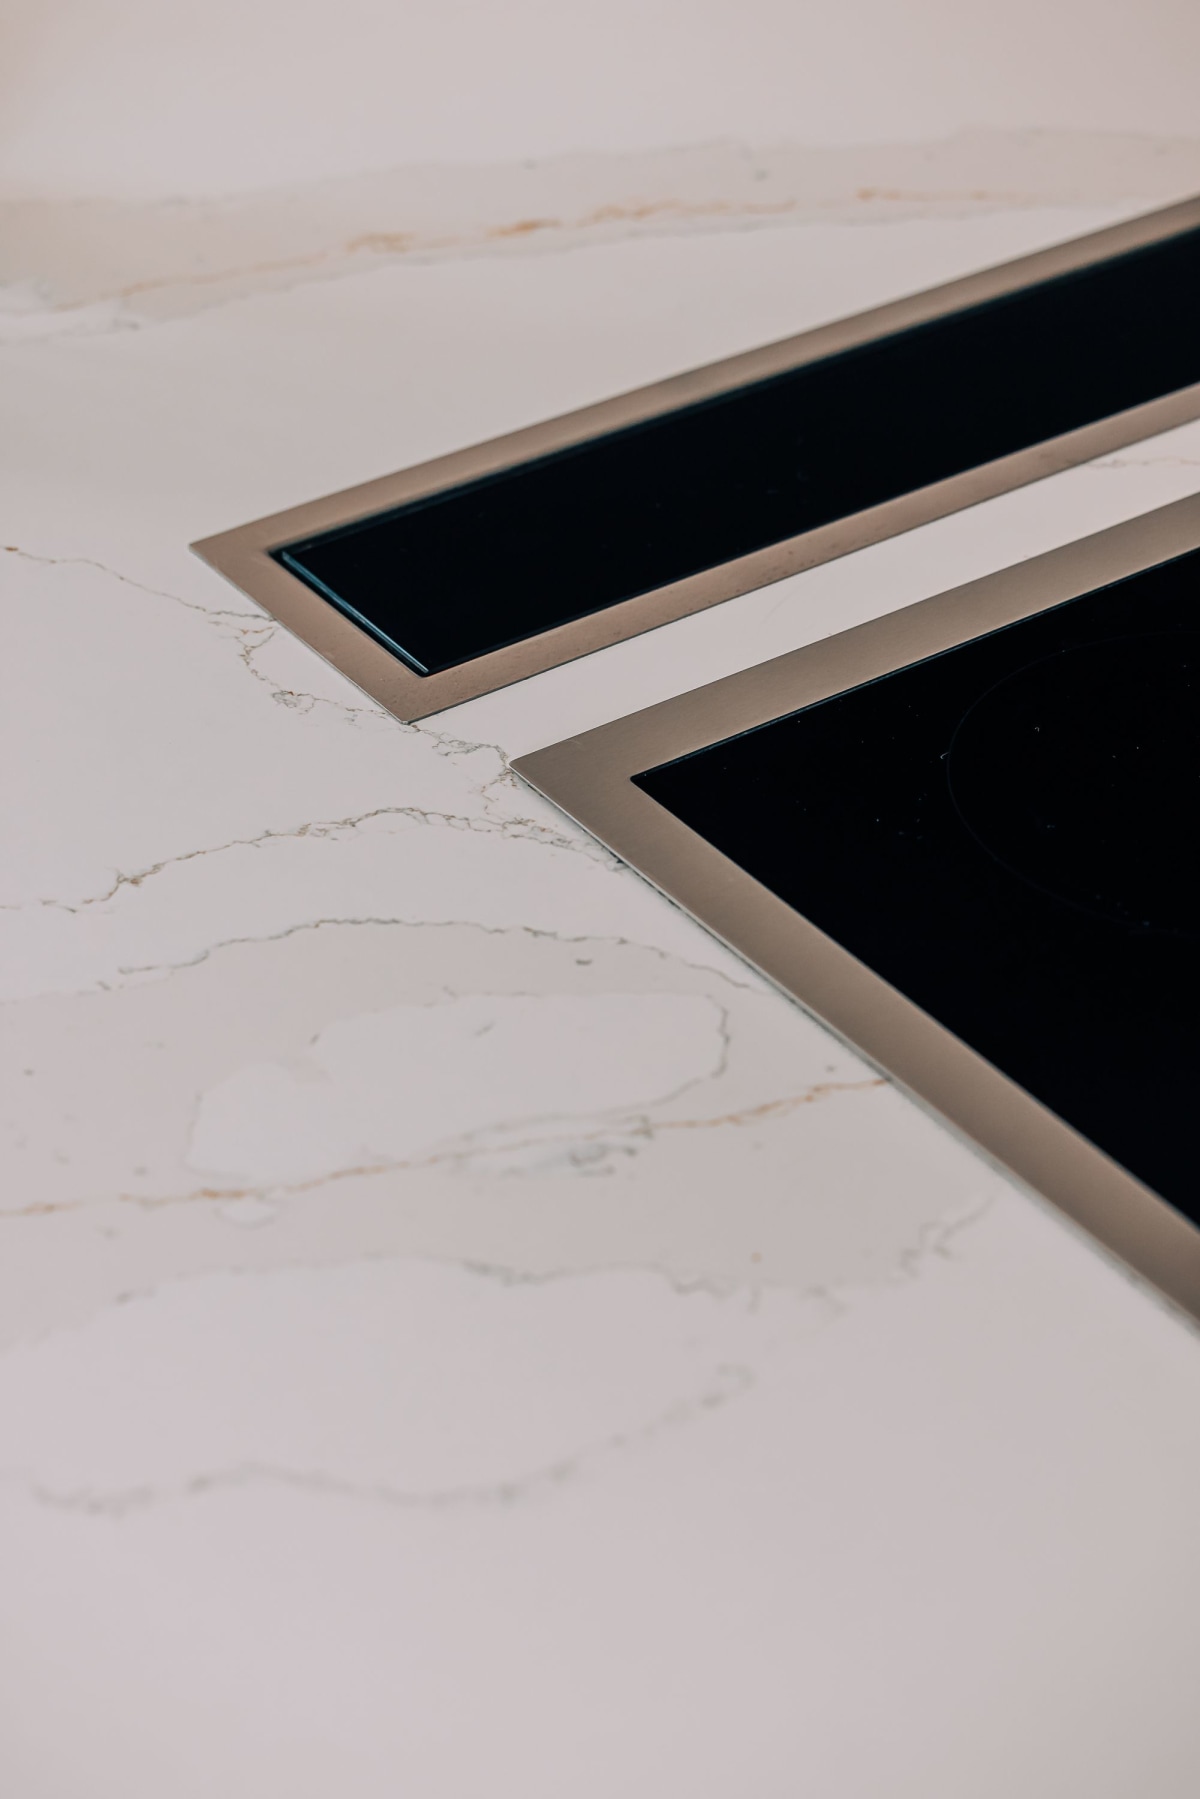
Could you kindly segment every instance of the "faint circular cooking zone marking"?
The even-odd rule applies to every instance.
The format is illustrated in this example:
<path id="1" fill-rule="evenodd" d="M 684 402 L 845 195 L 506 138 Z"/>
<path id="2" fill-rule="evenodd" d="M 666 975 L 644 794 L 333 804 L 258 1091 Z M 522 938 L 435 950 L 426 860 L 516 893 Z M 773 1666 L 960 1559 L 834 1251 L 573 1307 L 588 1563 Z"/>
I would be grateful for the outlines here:
<path id="1" fill-rule="evenodd" d="M 1017 670 L 984 693 L 962 716 L 951 741 L 946 768 L 951 797 L 964 824 L 979 844 L 1009 871 L 1039 890 L 1121 926 L 1193 936 L 1200 930 L 1200 909 L 1194 843 L 1200 811 L 1200 632 L 1180 631 L 1113 638 L 1069 647 Z"/>

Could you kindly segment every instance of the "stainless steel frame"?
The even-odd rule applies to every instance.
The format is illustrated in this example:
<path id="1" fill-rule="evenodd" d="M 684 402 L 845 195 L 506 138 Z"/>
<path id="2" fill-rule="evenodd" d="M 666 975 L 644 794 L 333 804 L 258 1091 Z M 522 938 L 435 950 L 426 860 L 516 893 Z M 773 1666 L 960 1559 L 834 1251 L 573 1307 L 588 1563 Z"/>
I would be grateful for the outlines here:
<path id="1" fill-rule="evenodd" d="M 272 550 L 498 470 L 798 366 L 1200 225 L 1200 199 L 1194 199 L 832 324 L 201 540 L 192 549 L 396 717 L 409 722 L 550 668 L 1199 416 L 1200 383 L 772 546 L 427 677 L 418 675 L 271 557 Z"/>
<path id="2" fill-rule="evenodd" d="M 630 777 L 1200 546 L 1200 497 L 1190 498 L 515 761 L 517 772 L 899 1083 L 1028 1185 L 1041 1193 L 1179 1305 L 1200 1319 L 1200 1230 L 1037 1101 L 644 793 Z"/>

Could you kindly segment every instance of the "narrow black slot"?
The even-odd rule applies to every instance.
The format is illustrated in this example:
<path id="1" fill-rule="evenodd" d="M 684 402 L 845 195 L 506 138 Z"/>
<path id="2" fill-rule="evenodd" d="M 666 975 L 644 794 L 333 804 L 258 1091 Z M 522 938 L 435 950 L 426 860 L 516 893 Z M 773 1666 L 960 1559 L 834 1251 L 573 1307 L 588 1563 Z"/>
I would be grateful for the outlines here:
<path id="1" fill-rule="evenodd" d="M 365 627 L 422 675 L 450 667 L 1023 449 L 1200 381 L 1200 229 L 1196 229 L 639 424 L 277 551 L 278 560 Z"/>
<path id="2" fill-rule="evenodd" d="M 1200 818 L 1200 552 L 1192 552 L 634 778 L 637 786 L 1180 1210 L 1200 1224 L 1193 1098 L 1200 1076 L 1200 861 L 1193 852 Z"/>

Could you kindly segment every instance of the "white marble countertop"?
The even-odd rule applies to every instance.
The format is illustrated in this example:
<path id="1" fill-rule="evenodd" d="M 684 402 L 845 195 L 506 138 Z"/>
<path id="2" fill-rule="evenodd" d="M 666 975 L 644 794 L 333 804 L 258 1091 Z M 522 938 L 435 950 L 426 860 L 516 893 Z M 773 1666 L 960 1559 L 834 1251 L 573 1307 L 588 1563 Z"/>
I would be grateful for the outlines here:
<path id="1" fill-rule="evenodd" d="M 1200 1359 L 1195 1332 L 1038 1202 L 1025 1196 L 506 773 L 507 758 L 1200 488 L 1200 425 L 1183 429 L 409 728 L 394 723 L 186 552 L 195 537 L 1200 190 L 1200 14 L 1180 4 L 954 6 L 612 5 L 382 8 L 58 3 L 14 8 L 0 226 L 4 846 L 0 922 L 0 1790 L 7 1799 L 662 1799 L 1195 1799 L 1200 1763 Z"/>

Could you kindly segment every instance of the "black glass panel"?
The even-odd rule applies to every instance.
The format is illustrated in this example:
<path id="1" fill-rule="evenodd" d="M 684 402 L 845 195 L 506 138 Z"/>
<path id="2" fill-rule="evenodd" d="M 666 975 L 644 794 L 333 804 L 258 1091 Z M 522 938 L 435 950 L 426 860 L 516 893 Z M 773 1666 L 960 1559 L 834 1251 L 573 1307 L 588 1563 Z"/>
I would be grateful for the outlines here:
<path id="1" fill-rule="evenodd" d="M 277 559 L 362 624 L 420 673 L 435 672 L 1200 381 L 1200 229 L 960 312 L 281 550 Z"/>
<path id="2" fill-rule="evenodd" d="M 1200 851 L 1200 551 L 1102 589 L 636 778 L 637 785 L 1181 1210 L 1200 1223 Z"/>

